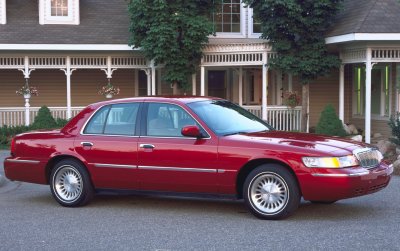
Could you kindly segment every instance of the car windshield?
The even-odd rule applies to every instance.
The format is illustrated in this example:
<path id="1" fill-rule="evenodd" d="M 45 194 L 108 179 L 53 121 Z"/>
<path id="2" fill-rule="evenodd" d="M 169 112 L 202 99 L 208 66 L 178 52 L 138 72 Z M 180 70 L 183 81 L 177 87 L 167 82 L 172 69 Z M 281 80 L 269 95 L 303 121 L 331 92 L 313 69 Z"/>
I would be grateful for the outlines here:
<path id="1" fill-rule="evenodd" d="M 212 130 L 218 135 L 223 136 L 242 133 L 246 133 L 264 131 L 272 130 L 273 128 L 256 116 L 239 106 L 225 100 L 210 100 L 206 101 L 202 101 L 190 103 L 188 105 L 208 126 Z"/>

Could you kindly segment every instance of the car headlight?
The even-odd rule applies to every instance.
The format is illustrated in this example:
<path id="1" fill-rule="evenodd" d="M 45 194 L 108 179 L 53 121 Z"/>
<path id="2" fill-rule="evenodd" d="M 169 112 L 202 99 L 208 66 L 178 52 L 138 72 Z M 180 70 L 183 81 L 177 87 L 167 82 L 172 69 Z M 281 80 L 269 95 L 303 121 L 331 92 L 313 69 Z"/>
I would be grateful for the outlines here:
<path id="1" fill-rule="evenodd" d="M 346 155 L 348 156 L 336 157 L 303 157 L 302 160 L 305 166 L 315 168 L 342 168 L 360 165 L 357 159 L 354 155 Z"/>

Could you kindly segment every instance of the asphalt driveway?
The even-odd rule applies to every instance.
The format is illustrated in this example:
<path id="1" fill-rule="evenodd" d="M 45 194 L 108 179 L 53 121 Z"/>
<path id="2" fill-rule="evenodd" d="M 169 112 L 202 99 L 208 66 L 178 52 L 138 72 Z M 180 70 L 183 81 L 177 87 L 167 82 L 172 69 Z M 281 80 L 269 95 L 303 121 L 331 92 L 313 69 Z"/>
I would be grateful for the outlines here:
<path id="1" fill-rule="evenodd" d="M 387 188 L 375 194 L 341 201 L 331 205 L 316 205 L 302 200 L 300 208 L 292 217 L 281 221 L 265 221 L 259 220 L 250 215 L 240 201 L 139 196 L 135 195 L 120 195 L 100 194 L 88 206 L 80 208 L 65 208 L 58 205 L 52 197 L 48 186 L 7 181 L 0 189 L 0 250 L 142 250 L 327 250 L 400 250 L 400 197 L 399 193 L 400 177 L 394 177 Z M 3 173 L 2 160 L 6 154 L 0 151 L 0 173 Z"/>

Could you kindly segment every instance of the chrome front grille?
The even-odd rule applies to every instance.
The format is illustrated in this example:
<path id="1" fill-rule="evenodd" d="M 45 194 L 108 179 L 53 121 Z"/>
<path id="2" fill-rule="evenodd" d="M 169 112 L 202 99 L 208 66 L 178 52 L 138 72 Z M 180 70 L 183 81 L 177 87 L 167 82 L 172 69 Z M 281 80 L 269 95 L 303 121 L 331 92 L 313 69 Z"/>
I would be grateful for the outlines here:
<path id="1" fill-rule="evenodd" d="M 360 163 L 360 166 L 368 169 L 373 168 L 379 165 L 383 157 L 382 156 L 378 149 L 372 148 L 363 148 L 361 149 L 357 149 L 353 151 L 354 154 Z"/>

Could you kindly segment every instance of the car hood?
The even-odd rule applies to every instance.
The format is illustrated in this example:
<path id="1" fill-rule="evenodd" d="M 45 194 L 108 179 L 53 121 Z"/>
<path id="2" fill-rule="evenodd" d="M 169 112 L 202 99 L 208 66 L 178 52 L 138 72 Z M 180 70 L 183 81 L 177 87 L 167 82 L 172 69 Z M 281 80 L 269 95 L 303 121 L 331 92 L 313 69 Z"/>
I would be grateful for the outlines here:
<path id="1" fill-rule="evenodd" d="M 278 131 L 271 131 L 233 135 L 236 139 L 254 144 L 258 142 L 259 143 L 271 145 L 278 144 L 280 148 L 284 147 L 287 151 L 288 148 L 318 153 L 330 153 L 336 155 L 344 155 L 351 154 L 354 149 L 370 146 L 369 145 L 341 137 L 329 136 L 307 133 L 301 133 Z"/>

